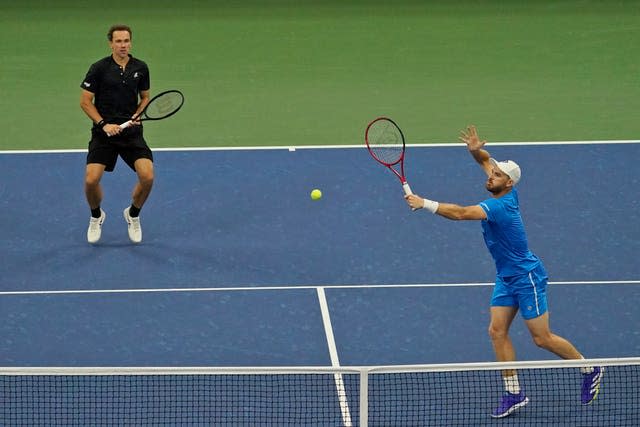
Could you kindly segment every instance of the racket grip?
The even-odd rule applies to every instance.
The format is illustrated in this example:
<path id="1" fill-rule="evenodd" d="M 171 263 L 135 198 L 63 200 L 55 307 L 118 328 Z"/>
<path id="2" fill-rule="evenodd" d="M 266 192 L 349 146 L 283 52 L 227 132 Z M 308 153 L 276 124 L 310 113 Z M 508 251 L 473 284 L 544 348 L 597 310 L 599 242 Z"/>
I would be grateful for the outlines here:
<path id="1" fill-rule="evenodd" d="M 406 182 L 402 183 L 403 189 L 406 195 L 411 195 L 413 194 L 411 189 L 408 183 Z M 411 207 L 412 211 L 415 211 L 416 209 Z"/>
<path id="2" fill-rule="evenodd" d="M 131 126 L 132 124 L 132 120 L 129 120 L 119 125 L 120 129 L 124 129 Z"/>

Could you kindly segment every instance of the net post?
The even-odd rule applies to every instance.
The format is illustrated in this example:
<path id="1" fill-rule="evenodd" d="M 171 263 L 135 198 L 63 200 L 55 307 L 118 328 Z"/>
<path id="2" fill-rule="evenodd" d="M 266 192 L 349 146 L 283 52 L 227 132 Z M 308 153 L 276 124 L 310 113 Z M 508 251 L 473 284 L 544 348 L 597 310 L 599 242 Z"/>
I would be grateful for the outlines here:
<path id="1" fill-rule="evenodd" d="M 360 388 L 359 399 L 359 427 L 368 427 L 368 381 L 369 371 L 364 368 L 360 370 Z"/>

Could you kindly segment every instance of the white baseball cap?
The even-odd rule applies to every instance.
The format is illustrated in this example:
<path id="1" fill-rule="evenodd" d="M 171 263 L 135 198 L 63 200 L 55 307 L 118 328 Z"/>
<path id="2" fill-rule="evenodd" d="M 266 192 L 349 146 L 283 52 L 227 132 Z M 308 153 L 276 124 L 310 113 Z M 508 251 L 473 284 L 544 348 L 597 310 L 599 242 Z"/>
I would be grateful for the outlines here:
<path id="1" fill-rule="evenodd" d="M 490 157 L 491 164 L 496 167 L 509 176 L 515 186 L 518 183 L 521 177 L 521 172 L 520 168 L 518 164 L 511 160 L 502 161 L 498 161 Z"/>

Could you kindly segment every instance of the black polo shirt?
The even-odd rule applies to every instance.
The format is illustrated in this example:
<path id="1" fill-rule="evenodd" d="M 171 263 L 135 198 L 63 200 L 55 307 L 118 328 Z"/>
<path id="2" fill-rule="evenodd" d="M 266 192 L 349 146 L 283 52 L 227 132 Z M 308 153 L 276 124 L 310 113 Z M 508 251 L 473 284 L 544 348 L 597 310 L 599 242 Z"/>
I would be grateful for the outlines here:
<path id="1" fill-rule="evenodd" d="M 104 120 L 108 123 L 120 124 L 131 118 L 135 112 L 139 103 L 139 92 L 149 90 L 150 86 L 150 80 L 148 67 L 146 63 L 129 55 L 129 60 L 124 70 L 115 62 L 112 56 L 105 57 L 92 65 L 80 86 L 84 89 L 94 94 L 94 104 Z"/>

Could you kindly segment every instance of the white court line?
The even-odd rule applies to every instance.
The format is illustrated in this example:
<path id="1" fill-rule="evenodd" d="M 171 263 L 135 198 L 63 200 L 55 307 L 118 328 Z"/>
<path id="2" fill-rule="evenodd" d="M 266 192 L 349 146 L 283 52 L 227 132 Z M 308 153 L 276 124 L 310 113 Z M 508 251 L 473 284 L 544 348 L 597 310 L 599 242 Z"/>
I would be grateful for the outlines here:
<path id="1" fill-rule="evenodd" d="M 340 364 L 334 337 L 328 306 L 324 289 L 324 287 L 318 287 L 317 291 L 325 332 L 329 348 L 331 363 L 333 367 L 340 367 Z"/>
<path id="2" fill-rule="evenodd" d="M 72 294 L 147 293 L 200 292 L 249 291 L 307 290 L 330 289 L 368 289 L 391 288 L 446 288 L 469 287 L 483 287 L 493 286 L 494 282 L 480 282 L 476 283 L 444 283 L 422 284 L 399 284 L 377 285 L 356 284 L 342 285 L 303 285 L 273 286 L 214 287 L 182 288 L 141 288 L 119 289 L 101 289 L 93 290 L 87 289 L 65 290 L 38 290 L 16 291 L 0 291 L 0 296 L 7 295 L 45 295 Z M 640 280 L 620 280 L 616 281 L 566 281 L 548 282 L 549 285 L 640 285 Z"/>
<path id="3" fill-rule="evenodd" d="M 339 359 L 331 322 L 328 305 L 323 287 L 318 287 L 317 291 L 323 322 L 327 342 L 330 355 L 331 363 L 331 367 L 340 367 Z M 343 374 L 337 373 L 333 375 L 341 411 L 342 418 L 344 427 L 352 427 L 352 422 L 351 415 L 348 402 L 346 396 L 346 391 L 342 375 Z"/>
<path id="4" fill-rule="evenodd" d="M 364 143 L 356 145 L 323 145 L 319 146 L 315 145 L 301 146 L 259 146 L 237 147 L 182 147 L 152 148 L 153 151 L 168 151 L 166 152 L 176 151 L 180 152 L 187 151 L 236 151 L 285 150 L 292 151 L 308 149 L 342 149 L 365 148 Z M 491 146 L 509 146 L 564 145 L 583 145 L 606 144 L 639 144 L 640 140 L 592 140 L 590 141 L 560 141 L 504 142 L 491 142 Z M 86 153 L 87 149 L 50 149 L 48 150 L 0 150 L 0 154 L 38 154 L 79 153 Z M 453 147 L 466 146 L 465 144 L 456 142 L 435 142 L 433 143 L 407 143 L 407 147 Z"/>

